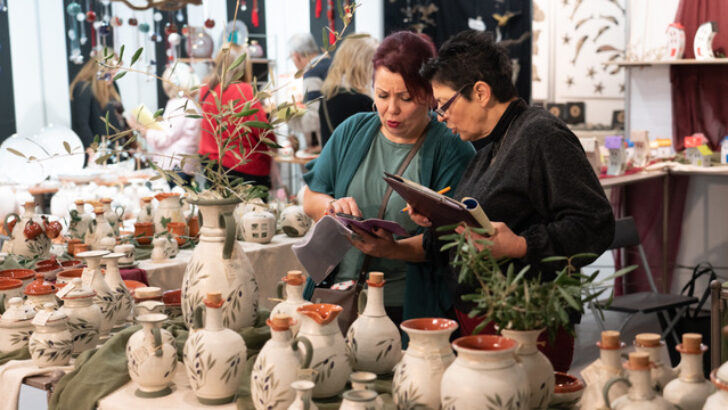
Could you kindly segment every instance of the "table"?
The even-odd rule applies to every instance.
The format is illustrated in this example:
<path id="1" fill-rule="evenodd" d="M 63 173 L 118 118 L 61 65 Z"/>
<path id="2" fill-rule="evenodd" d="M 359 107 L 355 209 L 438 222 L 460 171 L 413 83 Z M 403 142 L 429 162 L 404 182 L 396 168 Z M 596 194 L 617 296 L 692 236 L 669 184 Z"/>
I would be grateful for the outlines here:
<path id="1" fill-rule="evenodd" d="M 261 306 L 271 310 L 278 302 L 270 299 L 276 297 L 276 285 L 288 270 L 305 270 L 291 250 L 292 245 L 303 240 L 303 238 L 290 238 L 283 234 L 277 234 L 270 243 L 264 244 L 245 242 L 239 242 L 254 269 L 256 280 L 260 289 L 259 300 Z M 187 264 L 192 256 L 193 250 L 181 250 L 174 259 L 159 263 L 148 260 L 139 261 L 139 267 L 147 272 L 150 286 L 156 286 L 166 290 L 177 289 L 181 287 L 184 274 Z"/>

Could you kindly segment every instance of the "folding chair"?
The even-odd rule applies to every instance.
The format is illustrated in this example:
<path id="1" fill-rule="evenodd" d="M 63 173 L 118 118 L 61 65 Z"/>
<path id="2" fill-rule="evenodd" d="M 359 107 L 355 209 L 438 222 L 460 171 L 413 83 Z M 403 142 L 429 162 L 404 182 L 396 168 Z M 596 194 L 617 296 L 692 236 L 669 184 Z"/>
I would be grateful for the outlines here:
<path id="1" fill-rule="evenodd" d="M 612 303 L 607 306 L 604 302 L 597 302 L 603 310 L 614 311 L 628 314 L 619 327 L 619 331 L 622 332 L 631 319 L 638 313 L 645 314 L 656 313 L 663 330 L 662 336 L 663 340 L 668 336 L 673 337 L 676 344 L 681 343 L 674 329 L 675 326 L 691 305 L 698 302 L 698 297 L 659 293 L 656 287 L 633 217 L 626 217 L 615 221 L 615 233 L 613 242 L 608 249 L 637 248 L 651 291 L 634 293 L 614 297 Z M 595 312 L 595 317 L 602 330 L 606 330 L 604 322 L 599 314 Z"/>

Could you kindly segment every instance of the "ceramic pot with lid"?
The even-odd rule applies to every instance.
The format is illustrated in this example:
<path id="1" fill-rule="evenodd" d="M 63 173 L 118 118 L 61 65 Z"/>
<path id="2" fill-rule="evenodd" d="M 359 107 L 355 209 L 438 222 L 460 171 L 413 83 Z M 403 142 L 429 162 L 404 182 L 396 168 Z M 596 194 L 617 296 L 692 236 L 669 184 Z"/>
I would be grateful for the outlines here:
<path id="1" fill-rule="evenodd" d="M 57 287 L 53 284 L 44 280 L 44 274 L 40 273 L 36 275 L 36 279 L 25 288 L 24 293 L 27 297 L 26 303 L 31 307 L 37 311 L 43 310 L 45 304 L 57 305 L 57 301 L 55 295 L 57 291 Z"/>
<path id="2" fill-rule="evenodd" d="M 99 340 L 99 332 L 103 318 L 100 308 L 94 303 L 95 291 L 82 285 L 82 279 L 76 278 L 71 283 L 66 285 L 58 294 L 65 303 L 59 310 L 66 314 L 68 318 L 68 327 L 73 339 L 73 354 L 77 355 L 91 348 L 95 348 Z"/>
<path id="3" fill-rule="evenodd" d="M 0 318 L 0 354 L 8 353 L 22 348 L 27 347 L 31 335 L 34 329 L 32 321 L 36 313 L 34 309 L 24 304 L 22 298 L 18 297 L 13 297 L 8 300 L 7 308 Z"/>
<path id="4" fill-rule="evenodd" d="M 312 304 L 303 298 L 303 290 L 306 279 L 301 270 L 290 270 L 277 285 L 277 295 L 279 299 L 286 299 L 279 303 L 271 310 L 270 318 L 277 315 L 285 315 L 290 316 L 293 320 L 291 330 L 294 336 L 295 336 L 300 328 L 302 318 L 297 309 L 300 306 Z"/>
<path id="5" fill-rule="evenodd" d="M 36 314 L 32 322 L 35 327 L 35 329 L 29 340 L 29 351 L 33 362 L 36 366 L 41 367 L 60 366 L 68 364 L 71 358 L 73 347 L 73 338 L 67 326 L 67 315 L 61 311 L 55 310 L 56 304 L 46 303 L 41 311 Z"/>

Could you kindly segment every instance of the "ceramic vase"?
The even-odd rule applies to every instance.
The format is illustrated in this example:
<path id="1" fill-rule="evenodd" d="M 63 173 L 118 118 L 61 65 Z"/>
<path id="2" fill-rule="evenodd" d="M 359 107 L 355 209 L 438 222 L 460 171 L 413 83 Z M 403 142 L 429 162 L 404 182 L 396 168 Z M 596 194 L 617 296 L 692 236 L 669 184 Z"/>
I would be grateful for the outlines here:
<path id="1" fill-rule="evenodd" d="M 166 231 L 166 222 L 186 222 L 182 210 L 181 199 L 179 193 L 158 193 L 155 197 L 159 202 L 158 206 L 153 216 L 153 220 L 156 232 Z"/>
<path id="2" fill-rule="evenodd" d="M 628 378 L 613 378 L 604 386 L 603 395 L 606 408 L 613 410 L 678 410 L 675 406 L 660 396 L 655 392 L 651 378 L 649 354 L 644 352 L 633 352 L 629 354 L 629 360 L 626 366 L 628 374 Z M 618 383 L 623 383 L 629 386 L 628 393 L 611 402 L 609 398 L 610 387 Z"/>
<path id="3" fill-rule="evenodd" d="M 216 405 L 232 402 L 236 394 L 245 368 L 246 358 L 246 346 L 241 336 L 237 333 L 224 327 L 222 323 L 222 307 L 224 303 L 220 293 L 208 293 L 203 305 L 197 307 L 195 311 L 194 326 L 184 346 L 184 364 L 191 387 L 200 403 L 207 405 Z M 203 308 L 205 313 L 204 324 L 203 328 Z"/>
<path id="4" fill-rule="evenodd" d="M 103 318 L 100 328 L 100 335 L 103 337 L 108 335 L 114 323 L 118 306 L 113 292 L 106 282 L 100 267 L 101 265 L 101 258 L 110 253 L 107 251 L 97 251 L 80 252 L 77 256 L 85 261 L 86 266 L 83 270 L 81 277 L 83 286 L 92 289 L 96 292 L 94 303 L 100 308 Z"/>
<path id="5" fill-rule="evenodd" d="M 663 361 L 663 357 L 668 357 L 667 350 L 665 342 L 661 340 L 660 335 L 655 333 L 643 333 L 635 335 L 635 351 L 648 353 L 651 361 L 653 364 L 651 372 L 651 379 L 658 392 L 662 392 L 664 388 L 669 382 L 677 377 L 676 371 Z"/>
<path id="6" fill-rule="evenodd" d="M 402 359 L 395 367 L 392 388 L 393 399 L 398 408 L 409 408 L 422 407 L 437 409 L 441 403 L 440 387 L 443 374 L 450 364 L 455 360 L 455 356 L 450 346 L 449 337 L 458 327 L 457 322 L 448 319 L 436 318 L 418 318 L 404 321 L 399 327 L 410 337 L 409 345 Z"/>
<path id="7" fill-rule="evenodd" d="M 275 234 L 276 228 L 276 218 L 272 213 L 261 210 L 256 210 L 243 215 L 242 219 L 243 225 L 243 234 L 245 241 L 264 244 L 270 242 Z"/>
<path id="8" fill-rule="evenodd" d="M 85 212 L 85 201 L 81 200 L 75 200 L 75 208 L 69 211 L 70 220 L 67 232 L 70 237 L 73 238 L 83 240 L 87 234 L 89 225 L 94 217 L 91 215 Z"/>
<path id="9" fill-rule="evenodd" d="M 518 344 L 515 340 L 501 336 L 487 335 L 461 337 L 454 341 L 452 345 L 459 355 L 442 376 L 441 387 L 441 408 L 445 410 L 466 409 L 479 410 L 488 405 L 520 410 L 529 410 L 530 394 L 529 384 L 522 382 L 528 378 L 525 370 L 515 362 L 515 354 Z"/>
<path id="10" fill-rule="evenodd" d="M 703 355 L 708 347 L 702 344 L 702 335 L 693 333 L 685 333 L 682 337 L 682 344 L 676 346 L 676 350 L 681 353 L 681 361 L 677 368 L 678 372 L 678 378 L 674 379 L 667 384 L 663 391 L 663 397 L 683 410 L 701 410 L 707 398 L 715 391 L 714 385 L 705 379 L 703 369 Z"/>
<path id="11" fill-rule="evenodd" d="M 377 410 L 377 405 L 376 400 L 378 396 L 375 391 L 367 390 L 351 390 L 344 392 L 341 406 L 338 408 L 341 410 Z"/>
<path id="12" fill-rule="evenodd" d="M 298 312 L 303 315 L 302 325 L 298 334 L 307 338 L 313 346 L 313 354 L 311 367 L 314 371 L 314 381 L 316 385 L 312 394 L 314 398 L 322 398 L 334 396 L 343 392 L 352 369 L 352 358 L 347 348 L 336 318 L 343 310 L 341 306 L 329 304 L 311 304 L 298 307 Z"/>
<path id="13" fill-rule="evenodd" d="M 554 393 L 548 408 L 565 409 L 572 409 L 579 408 L 578 404 L 584 392 L 585 386 L 577 377 L 563 372 L 555 372 L 555 384 Z"/>
<path id="14" fill-rule="evenodd" d="M 108 247 L 109 243 L 104 243 L 105 238 L 111 238 L 112 241 L 111 246 L 115 246 L 115 235 L 113 229 L 105 217 L 103 208 L 99 207 L 94 209 L 95 219 L 93 219 L 89 225 L 88 232 L 85 238 L 85 243 L 88 244 L 91 250 L 103 250 Z"/>
<path id="15" fill-rule="evenodd" d="M 298 205 L 296 206 L 289 206 L 283 210 L 279 219 L 279 225 L 281 230 L 289 237 L 303 237 L 312 225 L 312 219 L 305 214 L 302 206 Z"/>
<path id="16" fill-rule="evenodd" d="M 37 311 L 42 310 L 46 304 L 57 305 L 57 300 L 55 295 L 57 291 L 57 287 L 51 283 L 46 281 L 42 273 L 38 273 L 35 280 L 25 287 L 24 293 L 27 297 L 26 304 Z"/>
<path id="17" fill-rule="evenodd" d="M 384 289 L 385 281 L 383 272 L 371 272 L 367 281 L 368 289 L 360 293 L 359 304 L 360 314 L 348 329 L 346 340 L 348 346 L 354 357 L 354 370 L 371 372 L 377 374 L 390 373 L 401 358 L 401 336 L 395 324 L 387 315 L 384 308 Z"/>
<path id="18" fill-rule="evenodd" d="M 586 387 L 579 403 L 579 408 L 586 410 L 599 410 L 604 408 L 603 389 L 607 382 L 613 378 L 625 377 L 626 373 L 622 365 L 621 351 L 625 347 L 624 343 L 620 341 L 620 332 L 610 330 L 601 332 L 601 340 L 596 343 L 600 353 L 600 358 L 586 367 L 581 372 L 581 376 L 586 383 Z M 627 387 L 623 384 L 616 384 L 609 390 L 609 398 L 612 401 L 621 396 L 627 394 Z"/>
<path id="19" fill-rule="evenodd" d="M 62 294 L 63 306 L 60 310 L 66 314 L 68 318 L 68 327 L 73 339 L 73 347 L 72 354 L 77 355 L 88 349 L 96 347 L 98 343 L 100 334 L 99 332 L 103 318 L 100 308 L 94 302 L 94 298 L 96 294 L 93 290 L 82 286 L 82 279 L 76 278 L 71 283 L 66 285 L 58 294 Z"/>
<path id="20" fill-rule="evenodd" d="M 377 376 L 375 373 L 363 371 L 356 371 L 351 373 L 349 380 L 353 390 L 366 390 L 377 391 L 376 388 L 375 383 L 377 380 Z M 384 409 L 386 405 L 385 405 L 384 401 L 381 396 L 377 396 L 376 401 L 376 409 L 379 410 Z"/>
<path id="21" fill-rule="evenodd" d="M 305 278 L 302 272 L 297 270 L 291 270 L 287 274 L 278 284 L 277 289 L 277 295 L 279 299 L 286 299 L 279 303 L 271 310 L 271 317 L 278 315 L 287 315 L 294 319 L 291 329 L 294 336 L 297 334 L 302 322 L 302 317 L 297 311 L 297 307 L 310 304 L 312 303 L 303 298 L 303 290 L 305 283 Z"/>
<path id="22" fill-rule="evenodd" d="M 516 354 L 522 367 L 525 371 L 529 381 L 530 393 L 529 408 L 534 409 L 546 409 L 551 400 L 553 394 L 555 382 L 554 369 L 551 363 L 545 355 L 538 350 L 538 337 L 545 330 L 541 329 L 537 330 L 521 331 L 504 329 L 501 333 L 506 337 L 516 340 L 518 347 Z"/>
<path id="23" fill-rule="evenodd" d="M 719 410 L 728 409 L 728 362 L 722 365 L 718 368 L 713 370 L 710 375 L 712 384 L 716 387 L 717 391 L 707 398 L 703 410 Z"/>
<path id="24" fill-rule="evenodd" d="M 306 380 L 298 380 L 291 383 L 290 387 L 297 393 L 293 403 L 289 406 L 287 410 L 319 410 L 312 400 L 311 393 L 315 386 L 314 382 Z"/>
<path id="25" fill-rule="evenodd" d="M 7 308 L 0 318 L 0 354 L 8 353 L 28 346 L 29 339 L 34 329 L 32 321 L 36 313 L 34 309 L 24 304 L 22 298 L 18 297 L 13 297 L 8 300 Z"/>
<path id="26" fill-rule="evenodd" d="M 267 323 L 271 331 L 271 339 L 267 341 L 255 360 L 250 378 L 250 387 L 253 403 L 257 410 L 285 410 L 292 404 L 295 398 L 295 393 L 289 386 L 296 380 L 301 369 L 309 368 L 313 353 L 312 343 L 304 336 L 294 337 L 291 326 L 293 320 L 290 316 L 280 314 L 271 316 Z"/>
<path id="27" fill-rule="evenodd" d="M 167 331 L 161 328 L 162 323 L 168 318 L 164 314 L 147 314 L 135 318 L 143 326 L 129 338 L 126 348 L 129 376 L 138 385 L 138 389 L 135 393 L 138 397 L 151 398 L 164 396 L 171 393 L 170 387 L 177 364 L 177 352 L 173 336 Z"/>
<path id="28" fill-rule="evenodd" d="M 223 307 L 223 326 L 238 331 L 255 323 L 258 307 L 258 287 L 252 267 L 241 246 L 235 239 L 236 228 L 232 213 L 238 199 L 225 199 L 223 200 L 199 200 L 197 203 L 203 215 L 203 223 L 200 239 L 186 268 L 182 284 L 182 312 L 187 327 L 191 325 L 195 307 L 202 303 L 203 296 L 210 292 L 221 292 L 226 303 Z"/>
<path id="29" fill-rule="evenodd" d="M 24 206 L 24 212 L 21 218 L 13 213 L 6 215 L 4 222 L 5 232 L 9 233 L 10 238 L 6 243 L 3 248 L 5 252 L 26 258 L 37 258 L 41 260 L 47 259 L 50 253 L 51 239 L 46 235 L 45 228 L 45 222 L 43 218 L 35 214 L 35 202 L 26 202 Z"/>
<path id="30" fill-rule="evenodd" d="M 133 309 L 133 300 L 130 293 L 122 279 L 119 268 L 119 261 L 126 255 L 122 253 L 111 253 L 102 257 L 102 261 L 105 265 L 106 269 L 104 276 L 105 281 L 112 293 L 115 305 L 114 314 L 112 318 L 113 326 L 120 326 L 125 324 Z"/>
<path id="31" fill-rule="evenodd" d="M 112 228 L 116 237 L 119 235 L 120 228 L 123 222 L 124 208 L 121 206 L 117 206 L 112 208 L 112 204 L 113 200 L 110 198 L 102 198 L 101 203 L 103 204 L 104 216 L 109 224 Z"/>
<path id="32" fill-rule="evenodd" d="M 23 298 L 23 283 L 21 280 L 12 278 L 0 277 L 0 305 L 3 306 L 3 310 L 9 309 L 9 302 L 12 298 L 17 297 Z"/>
<path id="33" fill-rule="evenodd" d="M 60 366 L 68 364 L 71 358 L 73 346 L 73 338 L 67 327 L 67 317 L 65 313 L 55 310 L 55 305 L 49 303 L 44 305 L 43 310 L 37 313 L 32 322 L 35 328 L 33 333 L 30 337 L 28 346 L 32 361 L 36 366 L 41 367 Z"/>

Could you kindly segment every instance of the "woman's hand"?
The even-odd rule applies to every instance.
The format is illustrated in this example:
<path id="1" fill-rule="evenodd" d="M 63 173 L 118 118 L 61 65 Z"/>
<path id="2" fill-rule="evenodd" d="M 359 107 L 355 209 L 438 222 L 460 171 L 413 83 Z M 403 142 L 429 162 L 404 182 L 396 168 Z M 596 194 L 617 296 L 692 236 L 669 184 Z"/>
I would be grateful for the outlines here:
<path id="1" fill-rule="evenodd" d="M 380 228 L 375 228 L 373 234 L 354 226 L 349 227 L 359 236 L 359 238 L 350 240 L 353 246 L 354 246 L 365 254 L 379 258 L 388 258 L 392 260 L 397 243 L 394 239 L 391 232 L 385 230 Z"/>
<path id="2" fill-rule="evenodd" d="M 493 243 L 489 246 L 492 256 L 497 259 L 506 257 L 511 258 L 521 258 L 526 255 L 527 247 L 525 238 L 517 235 L 505 224 L 501 222 L 491 222 L 494 229 L 494 234 L 488 238 L 470 231 L 470 237 L 475 241 L 474 243 L 478 250 L 482 250 L 484 246 L 476 241 L 484 239 Z M 462 225 L 457 227 L 455 231 L 459 234 L 464 233 L 465 227 Z"/>
<path id="3" fill-rule="evenodd" d="M 327 214 L 345 213 L 351 215 L 358 217 L 363 216 L 354 198 L 352 197 L 342 197 L 344 198 L 333 199 L 329 202 L 326 211 Z"/>
<path id="4" fill-rule="evenodd" d="M 417 213 L 417 211 L 413 209 L 413 207 L 408 204 L 407 209 L 408 207 L 408 213 L 412 221 L 418 225 L 422 227 L 428 228 L 432 226 L 432 222 L 425 216 L 421 214 Z"/>

